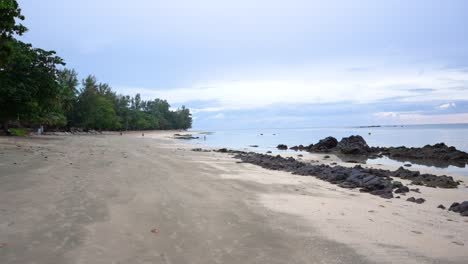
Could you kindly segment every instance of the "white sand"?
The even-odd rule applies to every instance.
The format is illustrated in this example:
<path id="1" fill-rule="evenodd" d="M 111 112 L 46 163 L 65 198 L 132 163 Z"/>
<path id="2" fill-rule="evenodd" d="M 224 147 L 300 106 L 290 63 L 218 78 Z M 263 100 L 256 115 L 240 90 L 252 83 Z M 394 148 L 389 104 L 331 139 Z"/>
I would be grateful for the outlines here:
<path id="1" fill-rule="evenodd" d="M 252 164 L 240 164 L 228 154 L 190 151 L 193 147 L 184 141 L 172 139 L 173 131 L 162 132 L 128 133 L 124 135 L 45 137 L 38 139 L 0 138 L 0 263 L 268 263 L 401 263 L 468 263 L 468 218 L 436 208 L 440 203 L 448 207 L 452 202 L 468 200 L 468 190 L 465 184 L 457 189 L 435 189 L 418 186 L 420 194 L 412 192 L 399 199 L 388 200 L 353 190 L 344 189 L 312 177 L 299 176 L 284 172 L 266 170 Z M 426 198 L 427 202 L 421 205 L 405 201 L 410 196 Z M 148 231 L 154 228 L 161 232 L 156 235 Z"/>

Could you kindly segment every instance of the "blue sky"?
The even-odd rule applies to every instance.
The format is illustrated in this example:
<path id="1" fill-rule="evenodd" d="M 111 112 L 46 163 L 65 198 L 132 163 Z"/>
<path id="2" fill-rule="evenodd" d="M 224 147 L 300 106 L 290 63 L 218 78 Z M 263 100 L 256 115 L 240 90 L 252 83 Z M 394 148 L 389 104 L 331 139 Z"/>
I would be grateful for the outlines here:
<path id="1" fill-rule="evenodd" d="M 140 93 L 147 99 L 158 97 L 167 99 L 174 108 L 184 104 L 194 111 L 194 128 L 207 129 L 225 128 L 298 127 L 355 125 L 444 123 L 468 122 L 468 22 L 468 1 L 418 1 L 375 1 L 255 0 L 220 1 L 216 0 L 183 1 L 133 0 L 85 0 L 75 1 L 53 0 L 19 0 L 26 18 L 25 25 L 31 30 L 22 38 L 41 48 L 56 50 L 67 62 L 67 67 L 76 69 L 82 78 L 89 74 L 95 74 L 99 81 L 106 82 L 119 92 L 127 94 Z"/>

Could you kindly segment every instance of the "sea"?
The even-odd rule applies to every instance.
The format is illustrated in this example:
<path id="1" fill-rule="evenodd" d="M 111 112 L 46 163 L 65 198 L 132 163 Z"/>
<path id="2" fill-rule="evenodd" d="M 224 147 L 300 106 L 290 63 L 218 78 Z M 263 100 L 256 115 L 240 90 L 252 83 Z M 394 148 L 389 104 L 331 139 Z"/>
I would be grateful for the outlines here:
<path id="1" fill-rule="evenodd" d="M 388 147 L 393 146 L 422 147 L 428 144 L 444 143 L 449 146 L 453 146 L 460 150 L 468 152 L 468 124 L 445 124 L 443 125 L 420 125 L 386 126 L 338 127 L 283 128 L 255 129 L 219 130 L 213 130 L 196 136 L 200 137 L 191 141 L 193 143 L 200 146 L 205 146 L 217 148 L 226 148 L 264 153 L 268 151 L 275 153 L 285 152 L 276 148 L 277 144 L 285 144 L 289 146 L 316 144 L 319 140 L 331 135 L 339 140 L 352 135 L 360 135 L 365 139 L 369 146 L 377 146 Z M 442 165 L 444 166 L 413 164 L 412 170 L 423 169 L 430 170 L 439 173 L 454 174 L 459 175 L 468 176 L 468 166 L 464 166 Z M 366 164 L 381 164 L 395 166 L 403 165 L 409 162 L 392 160 L 384 157 L 365 161 Z M 288 149 L 286 152 L 295 152 Z M 259 147 L 251 147 L 255 145 Z"/>

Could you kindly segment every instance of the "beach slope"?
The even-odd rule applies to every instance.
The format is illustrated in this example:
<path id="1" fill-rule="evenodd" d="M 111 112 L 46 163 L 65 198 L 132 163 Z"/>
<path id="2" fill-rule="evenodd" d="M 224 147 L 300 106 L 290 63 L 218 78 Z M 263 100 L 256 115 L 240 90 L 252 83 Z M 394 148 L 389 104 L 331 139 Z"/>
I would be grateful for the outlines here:
<path id="1" fill-rule="evenodd" d="M 192 152 L 190 146 L 171 139 L 172 132 L 155 132 L 142 134 L 77 136 L 48 136 L 37 138 L 0 138 L 0 263 L 368 263 L 390 263 L 396 260 L 400 263 L 461 263 L 468 258 L 467 242 L 468 222 L 460 216 L 437 209 L 429 198 L 427 204 L 419 205 L 384 199 L 337 187 L 310 177 L 301 177 L 282 172 L 269 171 L 250 164 L 240 164 L 227 154 L 208 152 Z M 459 199 L 465 194 L 456 189 L 447 196 L 447 200 Z M 377 241 L 386 234 L 389 239 Z"/>

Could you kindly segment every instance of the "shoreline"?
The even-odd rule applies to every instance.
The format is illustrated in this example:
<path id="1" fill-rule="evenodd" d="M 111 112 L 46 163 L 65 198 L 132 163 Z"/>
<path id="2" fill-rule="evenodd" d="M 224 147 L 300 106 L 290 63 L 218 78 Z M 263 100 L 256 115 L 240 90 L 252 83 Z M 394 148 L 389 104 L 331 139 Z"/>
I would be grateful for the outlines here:
<path id="1" fill-rule="evenodd" d="M 354 190 L 344 189 L 312 177 L 303 177 L 280 171 L 270 171 L 251 164 L 242 163 L 226 154 L 213 152 L 192 152 L 193 144 L 170 137 L 177 131 L 145 132 L 145 138 L 139 134 L 90 136 L 43 136 L 37 139 L 20 139 L 5 143 L 5 138 L 0 138 L 1 156 L 0 198 L 4 201 L 0 223 L 1 243 L 7 243 L 0 250 L 2 263 L 15 263 L 14 259 L 31 260 L 50 263 L 108 263 L 115 260 L 135 262 L 150 260 L 177 263 L 250 263 L 255 262 L 292 263 L 326 262 L 331 263 L 391 263 L 464 263 L 468 255 L 468 220 L 457 214 L 436 208 L 438 204 L 466 200 L 468 188 L 438 189 L 419 186 L 421 193 L 426 199 L 425 204 L 416 204 L 396 199 L 387 200 Z M 36 241 L 40 244 L 25 251 L 24 247 Z M 150 232 L 154 227 L 161 231 L 156 236 Z M 212 241 L 205 243 L 183 243 L 187 241 Z M 51 248 L 57 248 L 54 257 L 49 254 Z M 50 231 L 56 235 L 48 237 Z"/>
<path id="2" fill-rule="evenodd" d="M 201 141 L 196 138 L 191 138 L 195 141 L 190 141 L 190 138 L 186 138 L 188 143 L 190 143 L 197 147 L 201 147 L 205 149 L 215 150 L 226 147 L 231 150 L 260 153 L 261 154 L 280 155 L 284 157 L 293 157 L 298 159 L 314 161 L 324 164 L 336 163 L 343 166 L 351 166 L 360 165 L 366 167 L 395 170 L 401 167 L 414 171 L 419 171 L 422 173 L 428 173 L 442 176 L 445 175 L 464 179 L 468 179 L 468 162 L 462 166 L 458 163 L 451 161 L 438 161 L 437 157 L 422 159 L 416 159 L 401 157 L 390 157 L 384 154 L 376 155 L 372 152 L 365 155 L 359 155 L 343 154 L 333 149 L 325 151 L 308 151 L 306 146 L 301 145 L 290 147 L 286 149 L 279 149 L 278 146 L 287 146 L 282 144 L 268 147 L 256 145 L 251 145 L 239 147 L 228 147 L 220 144 L 212 145 Z M 397 147 L 377 147 L 373 146 L 369 149 L 396 149 L 405 148 L 415 152 L 423 147 L 407 147 L 403 146 Z M 187 133 L 194 135 L 203 134 L 197 131 L 188 131 Z M 436 144 L 434 146 L 426 145 L 433 148 Z"/>

